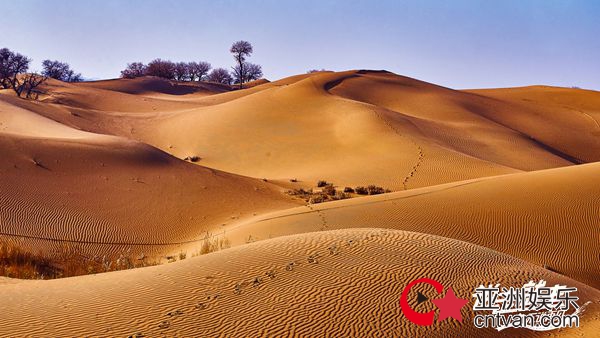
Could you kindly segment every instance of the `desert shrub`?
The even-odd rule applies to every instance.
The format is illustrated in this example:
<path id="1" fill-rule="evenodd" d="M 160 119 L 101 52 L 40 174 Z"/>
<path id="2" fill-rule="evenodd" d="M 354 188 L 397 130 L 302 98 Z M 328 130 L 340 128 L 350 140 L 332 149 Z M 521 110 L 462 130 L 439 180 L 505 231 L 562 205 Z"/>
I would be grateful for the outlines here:
<path id="1" fill-rule="evenodd" d="M 323 180 L 319 180 L 317 183 L 317 187 L 324 187 L 329 184 L 327 181 Z"/>
<path id="2" fill-rule="evenodd" d="M 343 191 L 345 192 L 343 193 L 353 193 L 356 191 L 353 188 L 349 187 L 345 187 Z"/>
<path id="3" fill-rule="evenodd" d="M 293 179 L 290 179 L 290 182 L 295 183 L 299 181 L 295 178 L 291 178 Z"/>
<path id="4" fill-rule="evenodd" d="M 315 194 L 311 196 L 308 201 L 309 203 L 314 204 L 322 203 L 326 201 L 327 201 L 327 195 L 321 194 Z"/>
<path id="5" fill-rule="evenodd" d="M 366 187 L 362 186 L 358 186 L 355 188 L 355 192 L 358 194 L 363 195 L 367 195 L 368 193 L 368 191 Z"/>
<path id="6" fill-rule="evenodd" d="M 68 277 L 126 269 L 151 265 L 157 265 L 158 261 L 150 262 L 146 262 L 143 254 L 136 260 L 132 258 L 130 250 L 123 250 L 116 260 L 109 258 L 105 255 L 101 257 L 97 256 L 91 257 L 87 257 L 81 253 L 81 249 L 78 245 L 68 244 L 62 244 L 50 252 L 44 255 L 31 253 L 24 250 L 13 244 L 6 242 L 0 242 L 0 276 L 5 276 L 14 278 L 31 279 L 48 279 Z"/>
<path id="7" fill-rule="evenodd" d="M 18 246 L 8 242 L 0 242 L 0 275 L 13 278 L 32 279 L 38 279 L 53 278 L 58 274 L 58 270 L 48 258 L 21 250 Z"/>
<path id="8" fill-rule="evenodd" d="M 337 191 L 333 197 L 334 200 L 340 200 L 344 199 L 351 198 L 351 195 L 348 194 L 344 192 L 338 191 Z"/>
<path id="9" fill-rule="evenodd" d="M 183 260 L 186 259 L 187 255 L 187 253 L 185 252 L 180 252 L 179 255 L 179 260 Z"/>
<path id="10" fill-rule="evenodd" d="M 326 195 L 333 196 L 336 194 L 336 190 L 334 186 L 331 184 L 327 184 L 329 185 L 324 186 L 322 190 Z"/>
<path id="11" fill-rule="evenodd" d="M 382 194 L 386 192 L 384 188 L 377 186 L 373 185 L 369 185 L 367 188 L 368 194 L 371 195 Z"/>
<path id="12" fill-rule="evenodd" d="M 312 189 L 308 190 L 304 190 L 303 188 L 298 188 L 300 189 L 295 189 L 287 191 L 288 194 L 294 196 L 298 196 L 303 197 L 312 194 Z"/>
<path id="13" fill-rule="evenodd" d="M 198 162 L 201 158 L 198 156 L 188 156 L 184 158 L 184 160 L 192 162 Z"/>
<path id="14" fill-rule="evenodd" d="M 231 247 L 230 241 L 226 238 L 220 238 L 213 236 L 207 231 L 202 240 L 202 242 L 199 253 L 198 251 L 192 256 L 196 256 L 206 254 L 224 249 Z"/>

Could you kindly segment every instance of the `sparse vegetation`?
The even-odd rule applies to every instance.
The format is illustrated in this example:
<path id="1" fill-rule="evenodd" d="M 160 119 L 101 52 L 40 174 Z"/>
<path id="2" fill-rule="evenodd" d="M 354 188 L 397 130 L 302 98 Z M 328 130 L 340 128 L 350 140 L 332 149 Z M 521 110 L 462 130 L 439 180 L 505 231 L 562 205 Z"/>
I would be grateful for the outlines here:
<path id="1" fill-rule="evenodd" d="M 346 199 L 351 197 L 350 195 L 340 191 L 336 191 L 336 190 L 332 184 L 328 184 L 320 191 L 313 191 L 313 189 L 306 190 L 301 188 L 299 189 L 294 189 L 287 192 L 289 195 L 296 196 L 303 199 L 307 202 L 311 204 L 316 204 L 336 200 Z"/>
<path id="2" fill-rule="evenodd" d="M 63 244 L 51 252 L 45 255 L 32 253 L 22 249 L 17 245 L 10 242 L 0 241 L 0 276 L 25 279 L 50 279 L 75 276 L 121 270 L 158 264 L 158 262 L 147 262 L 143 253 L 140 258 L 132 259 L 131 250 L 123 250 L 116 259 L 105 256 L 88 257 L 82 254 L 79 246 Z"/>
<path id="3" fill-rule="evenodd" d="M 287 191 L 288 195 L 296 196 L 303 199 L 310 204 L 315 204 L 329 201 L 345 199 L 353 197 L 353 194 L 364 195 L 375 195 L 390 192 L 390 190 L 374 185 L 370 185 L 366 187 L 362 186 L 359 186 L 355 188 L 350 187 L 346 187 L 341 191 L 337 190 L 333 184 L 323 180 L 319 180 L 317 183 L 317 187 L 322 189 L 315 191 L 312 188 L 307 190 L 302 188 Z"/>
<path id="4" fill-rule="evenodd" d="M 354 189 L 356 193 L 356 194 L 363 195 L 367 195 L 368 193 L 368 191 L 366 187 L 362 186 L 358 186 Z"/>
<path id="5" fill-rule="evenodd" d="M 389 189 L 385 189 L 379 186 L 373 185 L 368 185 L 367 187 L 361 186 L 359 186 L 354 189 L 356 194 L 363 195 L 374 195 L 386 193 L 391 192 Z"/>
<path id="6" fill-rule="evenodd" d="M 373 185 L 369 185 L 367 188 L 368 194 L 371 195 L 382 194 L 388 192 L 390 192 L 390 190 L 387 190 L 381 187 Z"/>
<path id="7" fill-rule="evenodd" d="M 195 156 L 195 155 L 193 156 L 188 156 L 184 158 L 185 161 L 196 162 L 198 162 L 201 158 L 199 156 Z"/>
<path id="8" fill-rule="evenodd" d="M 199 251 L 192 254 L 192 257 L 218 251 L 220 250 L 229 248 L 231 245 L 229 240 L 225 237 L 221 237 L 213 236 L 207 231 L 202 239 L 202 243 Z"/>
<path id="9" fill-rule="evenodd" d="M 336 194 L 336 190 L 333 184 L 327 184 L 322 188 L 322 192 L 326 194 L 327 195 L 331 196 L 335 196 Z"/>
<path id="10" fill-rule="evenodd" d="M 39 279 L 54 278 L 59 272 L 59 271 L 48 258 L 38 255 L 23 251 L 18 247 L 6 242 L 0 242 L 0 275 L 6 277 L 28 279 Z"/>

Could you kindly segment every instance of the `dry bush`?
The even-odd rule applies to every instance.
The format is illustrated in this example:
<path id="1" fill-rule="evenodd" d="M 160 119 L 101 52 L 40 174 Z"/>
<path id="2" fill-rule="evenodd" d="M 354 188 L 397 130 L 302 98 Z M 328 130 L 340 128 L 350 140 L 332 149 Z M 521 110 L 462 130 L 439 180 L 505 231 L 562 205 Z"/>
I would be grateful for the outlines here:
<path id="1" fill-rule="evenodd" d="M 323 180 L 319 180 L 317 183 L 317 187 L 324 187 L 329 184 L 327 181 Z"/>
<path id="2" fill-rule="evenodd" d="M 322 192 L 327 195 L 331 196 L 335 196 L 336 194 L 336 190 L 333 184 L 327 184 L 322 188 Z"/>
<path id="3" fill-rule="evenodd" d="M 385 189 L 379 186 L 371 185 L 370 184 L 367 188 L 367 190 L 369 195 L 374 195 L 386 193 L 390 192 L 390 190 L 389 189 Z"/>
<path id="4" fill-rule="evenodd" d="M 345 187 L 344 189 L 344 193 L 353 193 L 356 191 L 351 187 Z"/>
<path id="5" fill-rule="evenodd" d="M 38 279 L 55 278 L 58 272 L 58 270 L 49 259 L 38 255 L 23 251 L 17 246 L 8 242 L 0 241 L 0 276 L 25 279 Z"/>
<path id="6" fill-rule="evenodd" d="M 331 184 L 327 184 L 320 192 L 316 192 L 311 189 L 307 190 L 301 189 L 294 189 L 286 192 L 290 195 L 295 196 L 301 198 L 310 204 L 316 204 L 325 202 L 330 201 L 344 199 L 349 198 L 352 196 L 337 190 Z"/>
<path id="7" fill-rule="evenodd" d="M 88 257 L 82 254 L 80 246 L 72 244 L 63 244 L 59 246 L 47 255 L 35 254 L 25 251 L 13 244 L 6 242 L 0 242 L 0 276 L 25 279 L 50 279 L 75 276 L 127 269 L 152 265 L 158 265 L 158 261 L 150 261 L 142 254 L 136 259 L 132 258 L 130 249 L 122 251 L 116 259 L 111 259 L 105 255 L 101 257 L 97 256 L 92 257 Z"/>
<path id="8" fill-rule="evenodd" d="M 220 238 L 215 236 L 210 236 L 212 235 L 207 231 L 202 240 L 202 243 L 199 251 L 196 251 L 192 256 L 194 257 L 200 255 L 206 254 L 229 248 L 231 245 L 229 240 L 225 237 Z"/>
<path id="9" fill-rule="evenodd" d="M 362 186 L 358 186 L 355 188 L 355 192 L 360 195 L 367 195 L 368 193 L 368 191 L 366 187 Z"/>

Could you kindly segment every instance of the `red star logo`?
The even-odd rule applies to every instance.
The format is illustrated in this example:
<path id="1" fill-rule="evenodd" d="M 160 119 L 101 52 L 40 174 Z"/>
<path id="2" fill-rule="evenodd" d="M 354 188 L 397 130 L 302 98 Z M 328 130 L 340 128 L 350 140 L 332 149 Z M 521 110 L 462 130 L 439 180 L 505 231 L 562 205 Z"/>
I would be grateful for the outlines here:
<path id="1" fill-rule="evenodd" d="M 470 301 L 467 299 L 463 299 L 457 298 L 451 286 L 447 291 L 444 298 L 437 299 L 431 300 L 440 310 L 438 317 L 438 323 L 449 317 L 453 317 L 462 323 L 461 308 L 466 305 Z"/>

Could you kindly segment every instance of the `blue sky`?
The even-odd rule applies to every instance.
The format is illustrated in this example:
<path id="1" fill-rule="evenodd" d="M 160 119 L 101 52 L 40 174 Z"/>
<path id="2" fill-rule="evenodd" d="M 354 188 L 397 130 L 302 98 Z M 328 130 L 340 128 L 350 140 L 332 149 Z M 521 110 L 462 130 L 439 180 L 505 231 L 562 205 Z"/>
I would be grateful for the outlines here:
<path id="1" fill-rule="evenodd" d="M 158 57 L 179 61 L 208 61 L 215 67 L 230 67 L 234 62 L 228 50 L 232 42 L 242 39 L 250 41 L 256 51 L 249 61 L 261 64 L 266 77 L 272 80 L 304 72 L 312 68 L 337 70 L 358 69 L 383 69 L 453 88 L 501 87 L 540 84 L 600 89 L 600 1 L 507 0 L 503 1 L 284 1 L 154 1 L 150 0 L 92 1 L 29 0 L 9 1 L 0 0 L 0 14 L 17 25 L 18 29 L 5 29 L 0 39 L 0 45 L 22 53 L 34 59 L 34 69 L 39 69 L 41 61 L 46 58 L 67 61 L 87 78 L 115 78 L 128 62 L 137 61 L 147 62 Z"/>

